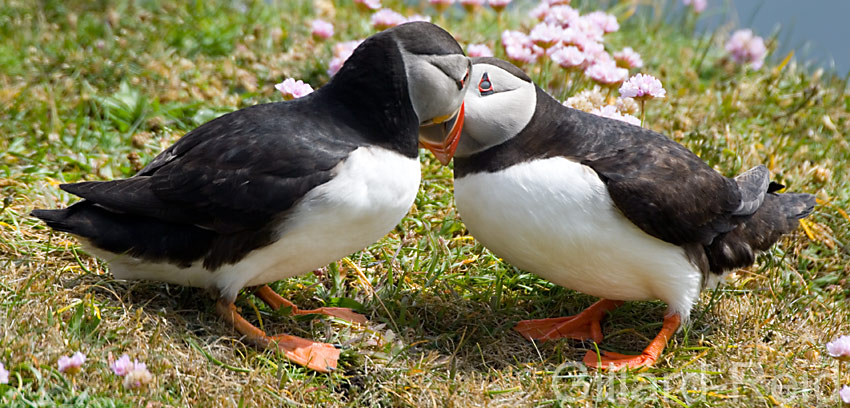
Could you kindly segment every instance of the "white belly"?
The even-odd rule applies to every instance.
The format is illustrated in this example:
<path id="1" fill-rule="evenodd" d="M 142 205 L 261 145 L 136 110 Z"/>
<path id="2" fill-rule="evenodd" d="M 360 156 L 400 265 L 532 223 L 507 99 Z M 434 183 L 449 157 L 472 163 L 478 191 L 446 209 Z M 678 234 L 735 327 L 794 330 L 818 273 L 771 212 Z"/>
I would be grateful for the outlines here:
<path id="1" fill-rule="evenodd" d="M 510 263 L 562 286 L 595 296 L 618 300 L 638 300 L 661 299 L 686 318 L 700 291 L 703 276 L 687 258 L 683 249 L 646 234 L 622 215 L 613 204 L 605 186 L 592 169 L 564 158 L 551 158 L 516 165 L 496 173 L 478 173 L 456 179 L 454 190 L 457 208 L 465 224 L 474 237 L 490 250 Z"/>
<path id="2" fill-rule="evenodd" d="M 330 181 L 311 190 L 298 204 L 281 229 L 283 235 L 275 243 L 252 252 L 235 264 L 225 265 L 213 272 L 204 269 L 199 261 L 187 268 L 179 268 L 169 263 L 152 263 L 126 256 L 93 251 L 97 255 L 110 263 L 110 269 L 117 278 L 157 280 L 189 286 L 217 289 L 225 298 L 233 299 L 242 287 L 267 283 L 308 272 L 362 249 L 378 240 L 393 228 L 409 210 L 416 196 L 420 180 L 420 161 L 380 148 L 361 148 L 356 149 L 339 167 L 336 176 Z"/>

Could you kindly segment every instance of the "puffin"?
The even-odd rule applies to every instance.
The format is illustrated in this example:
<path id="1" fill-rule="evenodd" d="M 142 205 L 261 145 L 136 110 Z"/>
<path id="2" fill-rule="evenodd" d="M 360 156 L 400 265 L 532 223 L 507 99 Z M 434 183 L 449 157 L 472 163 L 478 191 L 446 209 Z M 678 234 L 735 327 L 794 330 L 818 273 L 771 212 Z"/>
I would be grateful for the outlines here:
<path id="1" fill-rule="evenodd" d="M 290 306 L 295 314 L 324 314 L 362 323 L 365 317 L 343 308 L 299 309 L 264 284 L 309 272 L 370 245 L 394 228 L 414 203 L 420 181 L 419 126 L 438 126 L 451 118 L 454 127 L 444 139 L 422 141 L 443 164 L 451 160 L 463 122 L 463 99 L 472 65 L 450 33 L 431 23 L 411 22 L 374 34 L 363 42 L 328 83 L 307 96 L 290 101 L 255 105 L 226 114 L 189 131 L 132 177 L 107 181 L 88 181 L 60 185 L 61 189 L 83 199 L 64 209 L 36 209 L 31 213 L 55 230 L 73 234 L 88 252 L 107 262 L 115 278 L 150 280 L 208 289 L 217 297 L 216 312 L 255 347 L 277 349 L 292 362 L 323 373 L 336 369 L 340 351 L 333 345 L 285 334 L 269 335 L 243 318 L 233 303 L 242 288 L 260 286 L 254 294 L 274 309 Z"/>
<path id="2" fill-rule="evenodd" d="M 576 316 L 520 321 L 514 328 L 526 338 L 542 341 L 563 338 L 603 341 L 600 319 L 625 301 L 662 300 L 668 305 L 660 332 L 639 355 L 588 351 L 583 361 L 588 366 L 605 369 L 635 368 L 655 364 L 669 339 L 687 319 L 703 288 L 716 286 L 728 272 L 754 264 L 756 253 L 766 250 L 784 234 L 794 231 L 800 220 L 812 212 L 816 201 L 811 194 L 779 193 L 785 187 L 770 180 L 769 170 L 762 164 L 732 178 L 723 176 L 686 148 L 658 132 L 566 107 L 535 85 L 523 71 L 508 62 L 493 58 L 473 58 L 472 87 L 465 97 L 465 121 L 454 159 L 454 198 L 459 215 L 472 236 L 504 261 L 567 288 L 602 298 Z M 423 129 L 423 138 L 441 138 L 450 128 L 450 122 L 437 127 Z"/>

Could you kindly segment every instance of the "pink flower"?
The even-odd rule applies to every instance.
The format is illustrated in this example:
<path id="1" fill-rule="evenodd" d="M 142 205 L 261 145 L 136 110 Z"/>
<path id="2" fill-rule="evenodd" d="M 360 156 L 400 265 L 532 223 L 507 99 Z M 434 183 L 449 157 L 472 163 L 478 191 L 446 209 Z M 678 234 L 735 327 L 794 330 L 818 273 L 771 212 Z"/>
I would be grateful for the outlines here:
<path id="1" fill-rule="evenodd" d="M 334 33 L 334 28 L 333 24 L 323 20 L 317 19 L 311 22 L 312 37 L 323 40 L 332 37 Z"/>
<path id="2" fill-rule="evenodd" d="M 615 105 L 619 111 L 625 114 L 634 114 L 639 111 L 639 106 L 637 102 L 632 98 L 626 98 L 621 96 L 615 101 Z"/>
<path id="3" fill-rule="evenodd" d="M 840 398 L 844 404 L 850 404 L 850 386 L 845 385 L 840 389 L 839 394 Z"/>
<path id="4" fill-rule="evenodd" d="M 71 357 L 65 356 L 60 357 L 58 361 L 58 370 L 63 373 L 73 374 L 79 371 L 81 366 L 86 360 L 86 356 L 80 352 L 75 352 Z"/>
<path id="5" fill-rule="evenodd" d="M 533 27 L 529 35 L 529 37 L 534 44 L 545 49 L 551 47 L 559 42 L 564 30 L 560 26 L 546 23 L 539 23 Z"/>
<path id="6" fill-rule="evenodd" d="M 590 22 L 601 30 L 605 33 L 615 32 L 619 30 L 619 25 L 615 16 L 602 11 L 594 11 L 582 17 Z"/>
<path id="7" fill-rule="evenodd" d="M 558 5 L 549 8 L 542 20 L 547 23 L 559 25 L 563 27 L 568 27 L 573 25 L 581 18 L 580 13 L 569 5 Z"/>
<path id="8" fill-rule="evenodd" d="M 726 45 L 726 49 L 737 63 L 742 64 L 748 64 L 754 69 L 759 70 L 763 65 L 767 50 L 762 38 L 753 34 L 752 30 L 748 29 L 735 31 Z"/>
<path id="9" fill-rule="evenodd" d="M 3 363 L 0 363 L 0 384 L 8 384 L 9 380 L 9 371 L 7 371 Z"/>
<path id="10" fill-rule="evenodd" d="M 530 47 L 533 43 L 527 35 L 519 31 L 506 30 L 501 34 L 502 45 L 506 48 L 510 46 Z"/>
<path id="11" fill-rule="evenodd" d="M 580 47 L 583 42 L 587 41 L 586 37 L 582 34 L 578 32 L 572 27 L 567 27 L 562 30 L 559 39 L 561 44 L 566 45 L 572 45 Z"/>
<path id="12" fill-rule="evenodd" d="M 590 66 L 595 64 L 612 65 L 616 66 L 616 64 L 612 58 L 605 49 L 604 45 L 602 43 L 584 38 L 582 38 L 576 46 L 584 53 L 585 59 L 584 65 L 585 69 Z"/>
<path id="13" fill-rule="evenodd" d="M 620 83 L 624 81 L 628 75 L 628 70 L 617 67 L 613 62 L 600 63 L 598 62 L 585 69 L 585 74 L 593 80 L 602 85 L 607 86 L 612 86 Z"/>
<path id="14" fill-rule="evenodd" d="M 602 27 L 600 27 L 594 19 L 590 18 L 586 15 L 581 17 L 572 23 L 570 26 L 574 28 L 585 37 L 590 40 L 602 43 L 605 32 Z"/>
<path id="15" fill-rule="evenodd" d="M 519 45 L 513 45 L 505 47 L 505 52 L 509 59 L 520 64 L 525 63 L 532 63 L 536 61 L 538 57 L 533 48 Z"/>
<path id="16" fill-rule="evenodd" d="M 630 47 L 626 47 L 622 50 L 614 53 L 613 56 L 614 60 L 616 61 L 618 66 L 629 69 L 639 68 L 643 66 L 643 62 L 641 56 Z"/>
<path id="17" fill-rule="evenodd" d="M 593 109 L 590 113 L 611 119 L 619 120 L 636 126 L 640 126 L 640 119 L 631 115 L 627 114 L 623 114 L 619 112 L 615 106 L 611 105 L 607 105 L 599 109 Z"/>
<path id="18" fill-rule="evenodd" d="M 344 63 L 353 53 L 363 40 L 355 40 L 351 41 L 334 44 L 333 51 L 334 56 L 329 63 L 328 74 L 332 77 L 342 67 Z"/>
<path id="19" fill-rule="evenodd" d="M 663 87 L 661 82 L 656 78 L 652 76 L 639 73 L 625 81 L 619 89 L 620 94 L 626 98 L 645 99 L 660 98 L 666 96 L 666 91 Z"/>
<path id="20" fill-rule="evenodd" d="M 449 7 L 454 3 L 454 0 L 429 0 L 429 4 L 433 6 L 437 11 L 441 12 L 445 10 Z"/>
<path id="21" fill-rule="evenodd" d="M 707 5 L 707 0 L 683 0 L 683 4 L 687 6 L 687 5 L 691 5 L 696 13 L 700 13 L 704 11 L 706 9 Z"/>
<path id="22" fill-rule="evenodd" d="M 544 20 L 548 14 L 550 7 L 547 3 L 541 2 L 536 6 L 529 12 L 529 16 L 530 16 L 540 21 Z"/>
<path id="23" fill-rule="evenodd" d="M 491 8 L 497 12 L 501 12 L 502 11 L 510 4 L 512 0 L 488 0 L 488 3 Z"/>
<path id="24" fill-rule="evenodd" d="M 124 354 L 116 361 L 109 366 L 115 374 L 124 378 L 123 382 L 123 386 L 128 389 L 140 388 L 140 387 L 149 383 L 153 380 L 153 376 L 148 370 L 145 363 L 142 363 L 137 360 L 131 362 L 128 354 Z"/>
<path id="25" fill-rule="evenodd" d="M 414 14 L 406 19 L 406 22 L 414 22 L 418 21 L 427 22 L 431 22 L 431 18 L 432 17 L 419 14 Z"/>
<path id="26" fill-rule="evenodd" d="M 145 363 L 135 362 L 133 368 L 124 376 L 123 385 L 125 389 L 132 389 L 139 388 L 152 382 L 153 378 L 152 374 L 148 370 Z"/>
<path id="27" fill-rule="evenodd" d="M 381 4 L 380 0 L 354 0 L 354 2 L 361 10 L 365 11 L 376 10 L 380 8 Z"/>
<path id="28" fill-rule="evenodd" d="M 308 84 L 300 80 L 296 80 L 292 78 L 287 78 L 282 82 L 275 85 L 275 88 L 283 94 L 284 100 L 290 100 L 300 98 L 313 92 L 313 88 Z"/>
<path id="29" fill-rule="evenodd" d="M 110 369 L 118 376 L 124 376 L 134 369 L 135 363 L 130 361 L 128 354 L 123 354 L 120 358 L 110 365 Z"/>
<path id="30" fill-rule="evenodd" d="M 836 339 L 831 342 L 827 343 L 826 348 L 829 355 L 834 358 L 845 361 L 850 360 L 850 335 L 843 335 Z"/>
<path id="31" fill-rule="evenodd" d="M 469 57 L 490 57 L 494 56 L 493 51 L 485 44 L 469 44 L 467 48 L 467 53 Z"/>
<path id="32" fill-rule="evenodd" d="M 393 27 L 406 22 L 407 20 L 404 16 L 390 9 L 384 8 L 374 13 L 371 17 L 371 24 L 377 29 L 381 30 Z"/>
<path id="33" fill-rule="evenodd" d="M 459 0 L 459 2 L 464 8 L 467 12 L 472 12 L 483 6 L 484 2 L 484 0 Z"/>
<path id="34" fill-rule="evenodd" d="M 585 54 L 575 46 L 567 46 L 565 47 L 560 47 L 550 55 L 551 60 L 564 68 L 581 68 L 585 62 Z"/>

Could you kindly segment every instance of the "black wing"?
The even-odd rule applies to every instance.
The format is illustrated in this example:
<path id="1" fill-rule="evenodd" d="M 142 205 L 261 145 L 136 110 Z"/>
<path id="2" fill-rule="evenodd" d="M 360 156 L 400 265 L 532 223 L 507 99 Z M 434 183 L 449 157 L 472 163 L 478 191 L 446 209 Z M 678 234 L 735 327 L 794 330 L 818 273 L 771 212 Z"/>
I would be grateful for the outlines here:
<path id="1" fill-rule="evenodd" d="M 588 142 L 582 147 L 579 160 L 596 171 L 605 184 L 614 203 L 625 216 L 643 230 L 653 236 L 674 244 L 697 243 L 708 244 L 719 234 L 732 230 L 739 222 L 736 217 L 741 204 L 741 194 L 735 181 L 718 173 L 688 149 L 660 134 L 640 127 L 578 111 L 571 110 L 570 115 L 575 123 L 574 133 L 565 137 L 583 138 Z"/>
<path id="2" fill-rule="evenodd" d="M 357 142 L 338 138 L 348 132 L 335 121 L 328 121 L 321 109 L 306 99 L 292 102 L 258 105 L 230 113 L 207 123 L 190 132 L 155 158 L 151 163 L 136 175 L 128 179 L 103 182 L 87 182 L 63 185 L 63 189 L 114 211 L 150 217 L 165 221 L 194 224 L 224 234 L 229 234 L 259 228 L 280 216 L 311 189 L 329 180 L 333 175 L 333 168 L 357 147 Z"/>

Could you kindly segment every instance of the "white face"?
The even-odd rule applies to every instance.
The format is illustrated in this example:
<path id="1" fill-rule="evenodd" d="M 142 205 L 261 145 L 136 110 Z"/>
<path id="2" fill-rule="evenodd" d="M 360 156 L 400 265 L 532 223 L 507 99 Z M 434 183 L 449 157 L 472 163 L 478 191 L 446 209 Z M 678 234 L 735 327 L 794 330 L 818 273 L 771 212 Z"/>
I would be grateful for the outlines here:
<path id="1" fill-rule="evenodd" d="M 463 101 L 464 95 L 469 87 L 471 62 L 467 57 L 458 54 L 440 55 L 415 55 L 402 50 L 411 102 L 421 125 L 444 121 L 455 114 Z"/>
<path id="2" fill-rule="evenodd" d="M 470 78 L 471 88 L 465 95 L 465 117 L 462 134 L 454 156 L 465 157 L 501 143 L 518 134 L 530 121 L 534 113 L 536 105 L 536 89 L 532 82 L 526 81 L 497 66 L 484 63 L 475 63 Z"/>

